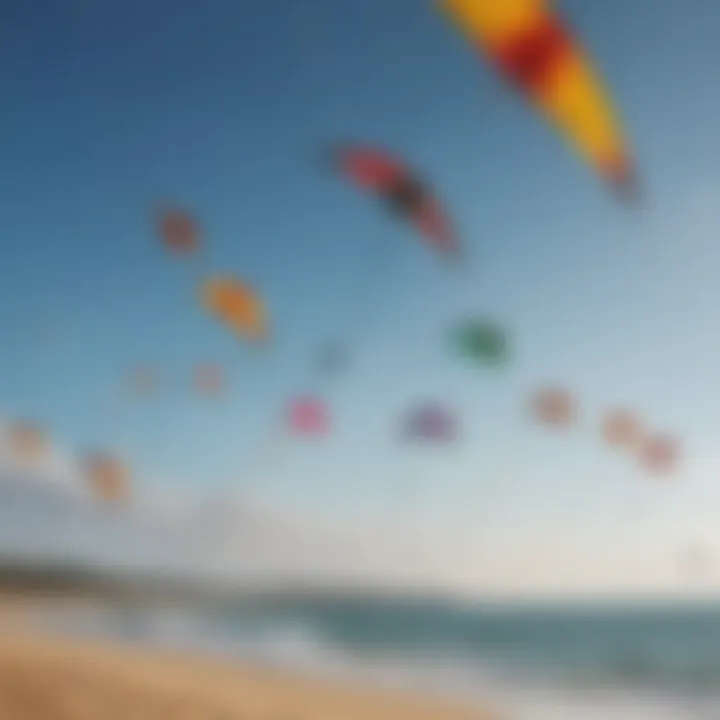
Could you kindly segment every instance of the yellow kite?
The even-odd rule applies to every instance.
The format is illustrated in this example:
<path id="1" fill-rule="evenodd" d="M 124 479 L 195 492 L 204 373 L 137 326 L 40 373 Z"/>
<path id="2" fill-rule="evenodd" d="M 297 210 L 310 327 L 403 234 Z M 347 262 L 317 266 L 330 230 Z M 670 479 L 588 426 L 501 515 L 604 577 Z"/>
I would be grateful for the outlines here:
<path id="1" fill-rule="evenodd" d="M 214 277 L 204 282 L 201 289 L 202 300 L 205 307 L 238 334 L 255 341 L 265 340 L 267 336 L 266 318 L 263 303 L 253 290 L 244 283 L 232 277 Z"/>
<path id="2" fill-rule="evenodd" d="M 552 122 L 556 124 L 569 142 L 612 187 L 626 195 L 636 192 L 633 164 L 610 101 L 597 75 L 579 43 L 575 40 L 547 0 L 441 0 L 441 4 L 479 49 L 486 53 L 500 74 L 508 79 Z"/>

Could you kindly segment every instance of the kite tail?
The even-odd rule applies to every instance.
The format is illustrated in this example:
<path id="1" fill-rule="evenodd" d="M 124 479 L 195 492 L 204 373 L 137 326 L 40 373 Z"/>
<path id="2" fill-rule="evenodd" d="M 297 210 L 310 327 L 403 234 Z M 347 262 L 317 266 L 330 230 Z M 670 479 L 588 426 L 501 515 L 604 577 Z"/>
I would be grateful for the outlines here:
<path id="1" fill-rule="evenodd" d="M 623 161 L 616 164 L 608 170 L 607 175 L 612 190 L 616 198 L 628 206 L 635 207 L 640 206 L 642 199 L 642 188 L 637 174 L 632 164 L 626 161 Z"/>

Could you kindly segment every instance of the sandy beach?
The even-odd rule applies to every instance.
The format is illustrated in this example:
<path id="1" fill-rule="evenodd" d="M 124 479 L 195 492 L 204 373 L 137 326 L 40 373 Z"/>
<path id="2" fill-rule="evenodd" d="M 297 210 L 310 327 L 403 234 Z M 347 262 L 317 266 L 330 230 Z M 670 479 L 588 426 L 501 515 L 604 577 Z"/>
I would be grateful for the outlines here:
<path id="1" fill-rule="evenodd" d="M 283 675 L 214 659 L 159 650 L 131 647 L 110 642 L 92 642 L 42 634 L 14 623 L 4 622 L 0 639 L 0 718 L 16 720 L 272 720 L 431 720 L 499 720 L 500 715 L 444 706 L 416 698 L 382 692 L 361 691 Z"/>

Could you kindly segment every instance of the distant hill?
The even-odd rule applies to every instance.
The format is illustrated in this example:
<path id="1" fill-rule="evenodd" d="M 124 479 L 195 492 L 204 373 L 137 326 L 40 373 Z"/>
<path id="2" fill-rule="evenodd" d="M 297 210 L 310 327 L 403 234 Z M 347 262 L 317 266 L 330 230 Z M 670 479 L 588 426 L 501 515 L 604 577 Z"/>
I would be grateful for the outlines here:
<path id="1" fill-rule="evenodd" d="M 180 577 L 156 572 L 120 571 L 101 569 L 80 563 L 38 559 L 23 559 L 0 556 L 0 594 L 38 598 L 56 599 L 60 598 L 97 600 L 110 604 L 153 604 L 235 606 L 242 604 L 248 606 L 259 604 L 265 609 L 281 610 L 285 607 L 316 607 L 320 605 L 351 602 L 362 604 L 374 601 L 395 602 L 403 606 L 442 602 L 448 599 L 435 594 L 396 593 L 388 591 L 347 587 L 333 587 L 318 585 L 293 586 L 283 584 L 246 586 L 222 584 L 196 578 Z"/>
<path id="2" fill-rule="evenodd" d="M 103 570 L 79 563 L 51 561 L 38 559 L 30 560 L 11 557 L 0 557 L 0 593 L 36 597 L 66 597 L 128 602 L 148 602 L 161 601 L 195 602 L 226 599 L 227 593 L 195 580 L 165 576 L 159 573 L 110 571 Z"/>

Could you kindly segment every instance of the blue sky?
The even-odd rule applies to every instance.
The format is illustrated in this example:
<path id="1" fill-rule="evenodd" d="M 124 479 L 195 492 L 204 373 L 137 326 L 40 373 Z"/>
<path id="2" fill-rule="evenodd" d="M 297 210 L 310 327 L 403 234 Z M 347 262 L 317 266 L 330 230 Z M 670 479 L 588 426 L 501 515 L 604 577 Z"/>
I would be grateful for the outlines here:
<path id="1" fill-rule="evenodd" d="M 335 519 L 381 515 L 445 532 L 483 528 L 515 536 L 537 523 L 601 533 L 640 516 L 673 543 L 700 525 L 719 496 L 717 435 L 720 406 L 714 398 L 720 363 L 719 211 L 720 171 L 720 92 L 718 85 L 720 8 L 710 0 L 638 0 L 568 0 L 562 3 L 612 88 L 637 156 L 646 199 L 638 212 L 619 207 L 549 129 L 499 82 L 431 2 L 420 0 L 257 0 L 74 2 L 4 2 L 0 36 L 1 137 L 0 253 L 2 349 L 0 353 L 0 404 L 7 415 L 36 418 L 72 447 L 120 445 L 148 486 L 161 479 L 200 490 L 238 489 Z M 325 170 L 318 159 L 324 144 L 338 138 L 374 142 L 402 154 L 430 178 L 459 227 L 471 261 L 459 274 L 447 270 L 406 230 Z M 354 366 L 325 390 L 336 419 L 336 433 L 322 444 L 293 444 L 274 462 L 254 462 L 280 403 L 307 383 L 306 360 L 318 343 L 335 338 L 349 346 Z M 675 483 L 657 485 L 599 446 L 593 426 L 603 406 L 634 406 L 656 428 L 679 433 L 687 457 Z M 249 351 L 203 313 L 195 301 L 195 283 L 209 271 L 235 272 L 259 286 L 268 303 L 278 344 L 269 356 Z M 469 314 L 492 315 L 511 330 L 517 358 L 506 371 L 479 372 L 452 357 L 445 337 L 453 322 Z M 392 436 L 398 413 L 419 397 L 444 399 L 463 415 L 465 441 L 449 451 L 399 448 Z M 582 398 L 586 424 L 570 438 L 546 437 L 523 417 L 524 393 L 543 382 L 565 383 Z M 164 255 L 153 235 L 149 212 L 163 198 L 192 207 L 206 230 L 206 247 L 195 265 Z M 163 367 L 169 387 L 159 400 L 127 401 L 119 390 L 124 371 L 146 361 Z M 199 400 L 187 391 L 193 363 L 205 361 L 224 363 L 232 379 L 232 392 L 218 403 Z M 50 322 L 60 339 L 48 347 L 36 335 Z"/>

